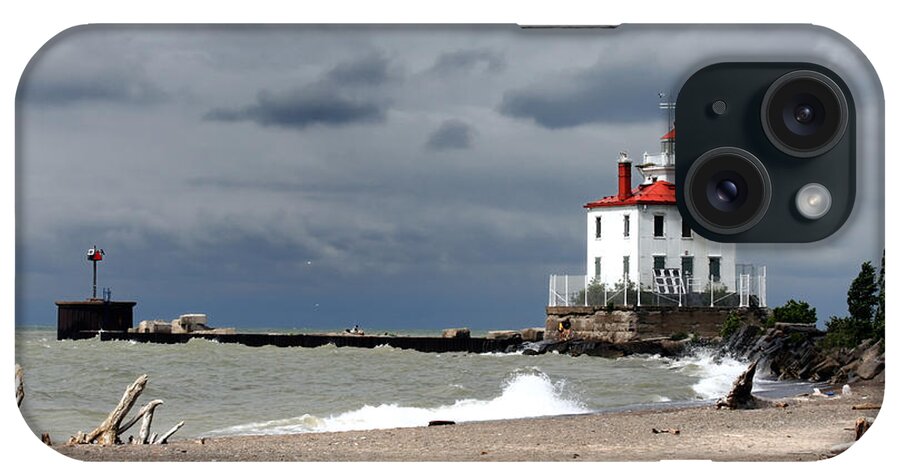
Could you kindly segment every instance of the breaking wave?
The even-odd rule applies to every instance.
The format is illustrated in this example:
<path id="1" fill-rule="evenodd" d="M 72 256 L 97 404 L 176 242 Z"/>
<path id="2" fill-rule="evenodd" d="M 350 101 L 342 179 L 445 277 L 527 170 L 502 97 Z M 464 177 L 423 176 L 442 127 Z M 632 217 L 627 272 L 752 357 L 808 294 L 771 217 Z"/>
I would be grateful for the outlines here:
<path id="1" fill-rule="evenodd" d="M 366 405 L 358 409 L 325 417 L 306 414 L 293 418 L 238 425 L 206 433 L 211 436 L 234 435 L 261 435 L 362 430 L 425 426 L 432 420 L 448 420 L 460 422 L 510 419 L 569 414 L 587 413 L 592 411 L 578 400 L 566 395 L 565 380 L 553 381 L 540 370 L 532 368 L 517 371 L 502 384 L 501 395 L 489 400 L 467 399 L 459 400 L 449 405 L 430 407 L 402 406 L 395 404 Z"/>
<path id="2" fill-rule="evenodd" d="M 698 378 L 698 382 L 692 385 L 692 389 L 701 399 L 714 399 L 726 395 L 731 388 L 735 380 L 747 367 L 749 363 L 726 356 L 719 356 L 711 349 L 697 349 L 693 354 L 671 361 L 669 368 Z"/>

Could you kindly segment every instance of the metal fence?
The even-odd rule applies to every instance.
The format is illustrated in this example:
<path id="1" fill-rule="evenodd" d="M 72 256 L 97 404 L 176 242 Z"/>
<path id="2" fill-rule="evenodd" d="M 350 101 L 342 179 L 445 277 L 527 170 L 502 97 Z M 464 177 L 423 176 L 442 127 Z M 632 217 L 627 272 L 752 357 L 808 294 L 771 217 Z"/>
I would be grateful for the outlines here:
<path id="1" fill-rule="evenodd" d="M 766 267 L 739 263 L 736 267 L 733 281 L 728 282 L 710 277 L 679 277 L 673 281 L 669 281 L 667 286 L 661 286 L 652 279 L 647 282 L 622 280 L 614 284 L 596 282 L 593 276 L 577 275 L 551 275 L 549 280 L 548 299 L 548 306 L 608 306 L 621 307 L 644 306 L 739 307 L 766 307 Z"/>

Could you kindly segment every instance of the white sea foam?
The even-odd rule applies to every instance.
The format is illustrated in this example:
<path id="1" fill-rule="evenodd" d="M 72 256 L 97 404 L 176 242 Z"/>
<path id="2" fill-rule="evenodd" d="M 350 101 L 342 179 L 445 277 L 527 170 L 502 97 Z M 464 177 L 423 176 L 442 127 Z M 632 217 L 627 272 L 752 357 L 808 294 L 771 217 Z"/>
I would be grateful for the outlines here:
<path id="1" fill-rule="evenodd" d="M 723 357 L 717 356 L 712 349 L 699 349 L 690 355 L 673 361 L 668 365 L 671 369 L 698 377 L 699 381 L 692 386 L 693 391 L 702 399 L 712 399 L 724 396 L 731 388 L 735 380 L 747 367 L 749 363 L 727 356 Z"/>
<path id="2" fill-rule="evenodd" d="M 574 399 L 564 396 L 565 380 L 554 382 L 542 371 L 518 371 L 503 384 L 501 395 L 489 400 L 467 399 L 459 400 L 452 404 L 429 408 L 402 406 L 395 404 L 366 405 L 358 409 L 326 417 L 318 417 L 306 414 L 299 417 L 233 426 L 207 433 L 211 435 L 264 434 L 278 434 L 362 430 L 425 426 L 432 420 L 449 420 L 457 422 L 479 421 L 583 413 L 591 411 L 585 405 Z"/>

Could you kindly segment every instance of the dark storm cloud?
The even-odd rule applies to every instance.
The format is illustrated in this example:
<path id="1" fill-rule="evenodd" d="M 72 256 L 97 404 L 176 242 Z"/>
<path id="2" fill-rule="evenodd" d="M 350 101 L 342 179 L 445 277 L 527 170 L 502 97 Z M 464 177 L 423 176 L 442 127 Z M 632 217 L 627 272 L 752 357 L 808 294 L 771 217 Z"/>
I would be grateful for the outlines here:
<path id="1" fill-rule="evenodd" d="M 506 92 L 498 108 L 502 114 L 512 117 L 532 120 L 541 126 L 550 129 L 559 129 L 593 123 L 619 124 L 645 121 L 660 116 L 655 100 L 661 85 L 669 83 L 659 70 L 644 64 L 628 67 L 607 65 L 602 61 L 592 67 L 523 88 Z"/>
<path id="2" fill-rule="evenodd" d="M 212 109 L 203 118 L 208 120 L 232 122 L 237 121 L 252 121 L 263 126 L 278 126 L 288 128 L 302 129 L 317 124 L 337 126 L 355 123 L 368 123 L 384 121 L 387 109 L 386 104 L 370 100 L 358 98 L 328 86 L 322 85 L 278 93 L 262 91 L 258 94 L 256 103 L 237 109 Z"/>
<path id="3" fill-rule="evenodd" d="M 332 327 L 360 317 L 384 327 L 457 325 L 496 326 L 542 323 L 549 273 L 584 273 L 585 219 L 582 204 L 615 191 L 615 157 L 618 150 L 655 151 L 666 124 L 657 99 L 696 58 L 724 49 L 692 35 L 623 36 L 588 35 L 569 29 L 538 38 L 473 29 L 354 27 L 123 27 L 89 29 L 43 52 L 23 82 L 19 121 L 22 145 L 17 156 L 17 323 L 53 323 L 53 299 L 84 297 L 91 285 L 84 249 L 95 243 L 107 250 L 99 285 L 112 287 L 117 299 L 138 298 L 136 320 L 202 309 L 223 325 L 266 326 L 277 324 Z M 770 265 L 770 305 L 795 296 L 810 301 L 824 315 L 845 311 L 846 288 L 866 248 L 844 237 L 830 248 L 819 245 L 772 257 L 784 247 L 761 246 L 754 256 L 742 251 L 739 261 Z M 843 277 L 840 283 L 797 285 L 811 274 Z M 322 322 L 303 312 L 321 302 Z M 207 121 L 245 122 L 244 127 L 224 127 Z M 44 115 L 45 104 L 70 105 Z M 858 209 L 878 211 L 883 199 Z M 427 316 L 409 309 L 430 309 Z"/>
<path id="4" fill-rule="evenodd" d="M 348 85 L 378 85 L 386 82 L 394 77 L 389 68 L 390 63 L 387 58 L 377 54 L 349 62 L 339 64 L 329 71 L 326 76 L 327 80 L 341 84 Z"/>
<path id="5" fill-rule="evenodd" d="M 99 101 L 139 104 L 146 104 L 165 100 L 164 92 L 137 73 L 112 69 L 81 72 L 63 72 L 59 75 L 34 77 L 26 73 L 23 77 L 18 94 L 17 100 L 38 104 L 61 106 L 82 102 Z"/>
<path id="6" fill-rule="evenodd" d="M 471 148 L 474 131 L 469 125 L 459 120 L 451 119 L 443 122 L 430 136 L 427 142 L 426 147 L 432 150 L 465 149 Z"/>
<path id="7" fill-rule="evenodd" d="M 260 125 L 302 129 L 315 125 L 339 126 L 348 124 L 381 122 L 385 119 L 388 107 L 387 101 L 376 92 L 359 90 L 360 86 L 372 87 L 381 85 L 394 78 L 389 69 L 389 60 L 377 54 L 350 62 L 340 63 L 324 74 L 317 80 L 296 89 L 278 92 L 263 90 L 258 93 L 256 103 L 237 108 L 215 108 L 203 115 L 206 120 L 231 122 L 240 121 L 252 121 Z"/>
<path id="8" fill-rule="evenodd" d="M 472 50 L 462 50 L 444 53 L 439 56 L 431 68 L 432 72 L 440 74 L 448 74 L 471 71 L 478 66 L 483 64 L 486 70 L 492 72 L 498 72 L 503 70 L 506 66 L 505 57 L 498 53 L 484 49 L 474 49 Z"/>

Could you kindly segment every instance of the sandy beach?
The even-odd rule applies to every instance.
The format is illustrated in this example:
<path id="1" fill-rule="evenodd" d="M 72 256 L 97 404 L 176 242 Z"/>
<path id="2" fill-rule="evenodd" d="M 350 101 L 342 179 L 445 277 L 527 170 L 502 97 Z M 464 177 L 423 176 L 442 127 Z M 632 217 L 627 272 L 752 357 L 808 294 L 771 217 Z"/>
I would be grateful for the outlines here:
<path id="1" fill-rule="evenodd" d="M 774 400 L 787 406 L 772 406 L 749 410 L 720 410 L 710 406 L 470 423 L 442 426 L 382 430 L 266 436 L 227 437 L 172 441 L 169 445 L 103 447 L 91 445 L 55 446 L 56 451 L 79 460 L 100 461 L 573 461 L 653 461 L 669 459 L 705 459 L 717 461 L 800 461 L 819 460 L 833 456 L 833 446 L 854 442 L 853 424 L 860 417 L 874 418 L 879 411 L 853 409 L 854 405 L 881 405 L 884 383 L 854 384 L 852 396 L 841 396 L 839 388 L 833 397 L 803 396 Z M 678 429 L 678 434 L 664 432 L 654 433 L 654 429 Z"/>

